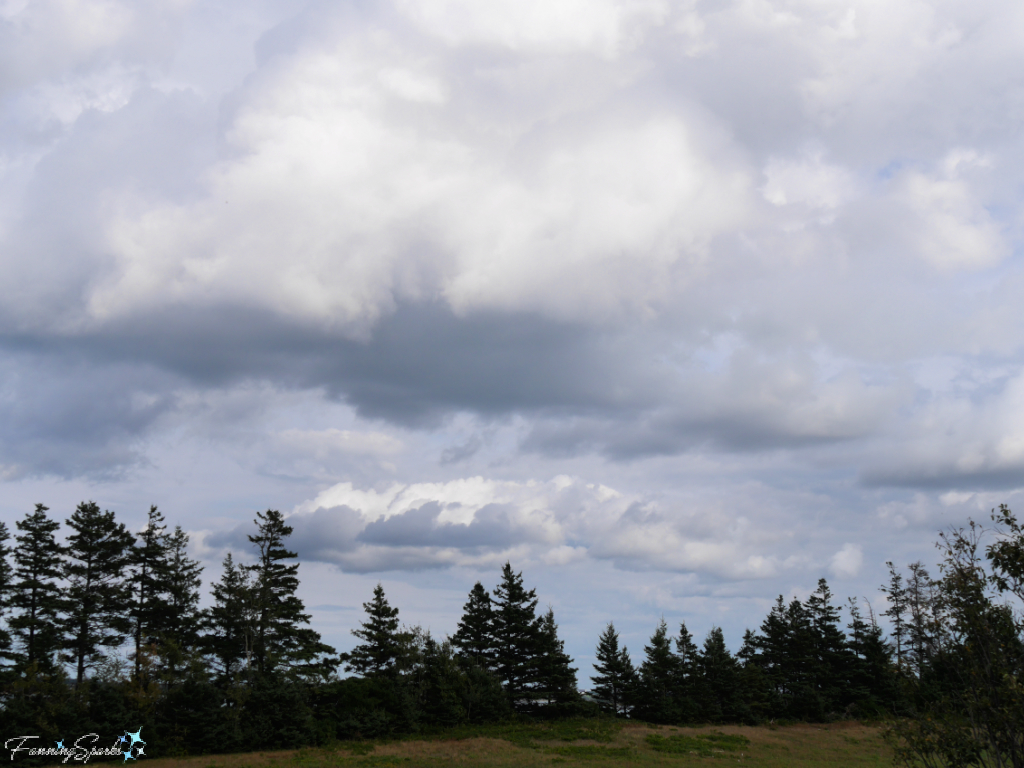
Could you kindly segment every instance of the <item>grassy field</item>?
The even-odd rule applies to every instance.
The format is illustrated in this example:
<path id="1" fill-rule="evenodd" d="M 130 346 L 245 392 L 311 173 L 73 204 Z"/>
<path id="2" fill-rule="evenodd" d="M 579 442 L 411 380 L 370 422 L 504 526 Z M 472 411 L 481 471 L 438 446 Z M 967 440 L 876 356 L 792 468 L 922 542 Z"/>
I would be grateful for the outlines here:
<path id="1" fill-rule="evenodd" d="M 891 754 L 884 744 L 878 727 L 851 723 L 765 727 L 732 726 L 697 728 L 660 727 L 610 721 L 574 721 L 544 725 L 513 725 L 453 731 L 434 737 L 381 742 L 348 742 L 331 749 L 315 749 L 146 761 L 148 768 L 353 768 L 365 766 L 401 766 L 405 768 L 452 766 L 510 768 L 541 766 L 719 766 L 740 763 L 751 768 L 810 768 L 814 766 L 871 768 L 891 765 Z"/>

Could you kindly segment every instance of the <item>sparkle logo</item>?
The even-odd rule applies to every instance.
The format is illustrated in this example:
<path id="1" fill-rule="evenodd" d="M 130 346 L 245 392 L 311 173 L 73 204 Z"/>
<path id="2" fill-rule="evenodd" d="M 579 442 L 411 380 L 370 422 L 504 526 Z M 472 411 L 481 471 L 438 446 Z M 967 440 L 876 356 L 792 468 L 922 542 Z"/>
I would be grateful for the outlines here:
<path id="1" fill-rule="evenodd" d="M 26 744 L 41 737 L 35 736 L 19 736 L 7 740 L 4 745 L 11 753 L 11 761 L 19 752 L 26 752 L 28 756 L 57 758 L 65 764 L 70 760 L 87 764 L 92 757 L 122 757 L 122 764 L 143 757 L 146 743 L 141 737 L 141 727 L 134 732 L 126 731 L 116 739 L 111 747 L 98 747 L 99 736 L 94 733 L 87 734 L 77 739 L 73 744 L 65 745 L 65 739 L 55 741 L 55 747 L 40 747 Z"/>
<path id="2" fill-rule="evenodd" d="M 127 731 L 120 738 L 119 743 L 121 747 L 121 752 L 124 756 L 123 763 L 129 759 L 137 760 L 138 757 L 144 756 L 144 747 L 147 743 L 141 739 L 141 727 L 134 733 Z"/>

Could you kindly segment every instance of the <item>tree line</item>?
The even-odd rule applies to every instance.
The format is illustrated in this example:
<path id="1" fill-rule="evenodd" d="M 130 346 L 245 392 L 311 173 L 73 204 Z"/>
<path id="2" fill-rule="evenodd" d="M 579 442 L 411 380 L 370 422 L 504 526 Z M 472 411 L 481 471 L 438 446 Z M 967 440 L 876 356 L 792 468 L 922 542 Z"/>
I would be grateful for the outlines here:
<path id="1" fill-rule="evenodd" d="M 183 754 L 300 746 L 524 717 L 617 716 L 658 723 L 824 721 L 840 718 L 894 718 L 893 741 L 906 763 L 982 765 L 989 754 L 1024 753 L 1024 696 L 1021 692 L 1024 622 L 1009 600 L 1024 600 L 1024 533 L 1005 505 L 994 516 L 993 543 L 983 548 L 984 529 L 974 524 L 942 534 L 940 577 L 933 579 L 920 562 L 902 572 L 890 563 L 885 593 L 890 632 L 886 637 L 872 609 L 848 599 L 846 621 L 825 579 L 805 601 L 778 598 L 757 630 L 747 630 L 735 655 L 716 626 L 698 646 L 684 622 L 673 633 L 662 618 L 635 665 L 611 622 L 598 639 L 591 690 L 582 694 L 551 609 L 538 613 L 536 593 L 507 562 L 494 589 L 474 584 L 453 635 L 439 639 L 419 627 L 404 626 L 378 583 L 353 634 L 358 645 L 341 655 L 321 640 L 297 594 L 299 562 L 286 543 L 293 530 L 275 509 L 256 514 L 251 562 L 241 563 L 228 553 L 206 609 L 200 609 L 201 565 L 188 556 L 188 535 L 178 526 L 172 532 L 155 506 L 140 533 L 133 533 L 93 502 L 82 502 L 66 522 L 70 534 L 58 543 L 59 524 L 41 504 L 16 524 L 16 536 L 0 521 L 0 725 L 5 734 L 57 739 L 87 733 L 116 734 L 145 725 L 151 754 Z"/>

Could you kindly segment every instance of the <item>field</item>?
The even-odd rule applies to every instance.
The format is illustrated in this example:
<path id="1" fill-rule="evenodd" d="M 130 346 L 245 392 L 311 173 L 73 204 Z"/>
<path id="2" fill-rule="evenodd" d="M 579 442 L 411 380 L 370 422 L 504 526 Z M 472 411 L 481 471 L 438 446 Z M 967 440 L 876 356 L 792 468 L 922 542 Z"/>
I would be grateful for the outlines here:
<path id="1" fill-rule="evenodd" d="M 555 766 L 720 766 L 737 763 L 753 768 L 810 768 L 818 766 L 833 768 L 871 768 L 891 765 L 891 754 L 882 740 L 879 727 L 852 723 L 766 727 L 731 726 L 696 728 L 660 727 L 610 721 L 576 721 L 543 725 L 519 725 L 466 729 L 432 737 L 381 742 L 342 742 L 333 748 L 170 759 L 146 760 L 150 768 L 353 768 L 376 766 L 400 766 L 404 768 L 458 766 L 469 768 Z"/>

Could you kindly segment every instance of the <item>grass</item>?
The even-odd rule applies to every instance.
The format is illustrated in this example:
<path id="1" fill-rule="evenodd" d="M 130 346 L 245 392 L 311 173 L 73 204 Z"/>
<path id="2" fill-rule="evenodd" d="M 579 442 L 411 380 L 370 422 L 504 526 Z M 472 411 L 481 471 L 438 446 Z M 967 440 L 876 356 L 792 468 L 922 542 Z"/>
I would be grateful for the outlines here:
<path id="1" fill-rule="evenodd" d="M 515 724 L 457 729 L 425 737 L 373 742 L 341 742 L 330 748 L 183 758 L 146 759 L 146 768 L 365 768 L 373 766 L 399 766 L 403 768 L 440 768 L 448 765 L 469 768 L 531 768 L 545 766 L 576 766 L 654 768 L 701 766 L 720 768 L 735 761 L 749 768 L 889 768 L 893 756 L 882 740 L 880 727 L 855 723 L 769 727 L 730 726 L 695 728 L 656 726 L 609 720 L 583 720 L 533 724 Z"/>

